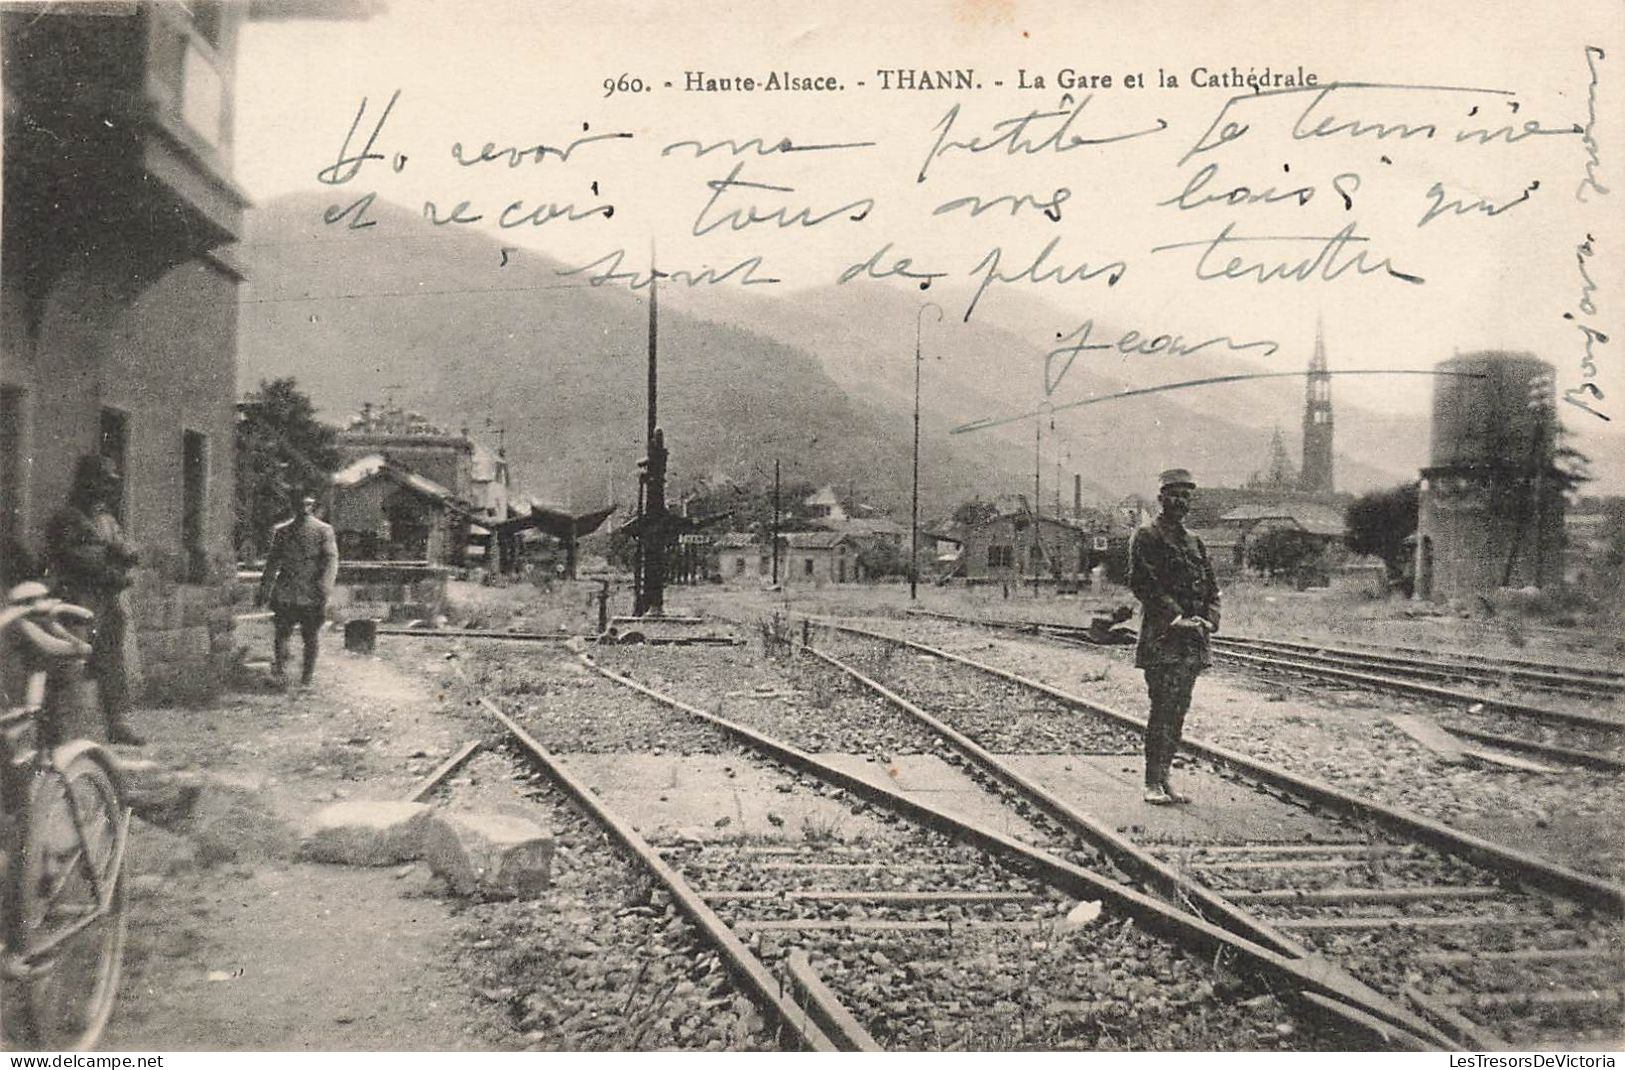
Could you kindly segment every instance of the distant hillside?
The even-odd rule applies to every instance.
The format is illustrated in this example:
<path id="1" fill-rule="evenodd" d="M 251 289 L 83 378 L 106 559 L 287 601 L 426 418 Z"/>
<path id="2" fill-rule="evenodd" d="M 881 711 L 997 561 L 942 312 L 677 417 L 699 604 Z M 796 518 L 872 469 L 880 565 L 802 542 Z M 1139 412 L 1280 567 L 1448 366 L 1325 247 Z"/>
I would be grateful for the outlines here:
<path id="1" fill-rule="evenodd" d="M 981 306 L 970 324 L 958 321 L 965 297 L 949 291 L 929 294 L 871 284 L 782 297 L 709 293 L 695 296 L 703 314 L 719 319 L 747 319 L 775 338 L 791 339 L 818 355 L 832 378 L 850 391 L 885 397 L 894 405 L 911 404 L 913 347 L 921 300 L 928 295 L 949 311 L 940 323 L 928 309 L 921 324 L 922 348 L 928 358 L 923 387 L 927 407 L 946 428 L 984 417 L 1032 411 L 1042 394 L 1046 334 L 1077 329 L 1075 319 L 1038 298 L 1007 291 Z M 1055 421 L 1087 483 L 1114 495 L 1148 489 L 1160 469 L 1176 463 L 1193 468 L 1209 485 L 1239 485 L 1268 467 L 1271 437 L 1278 424 L 1295 461 L 1299 458 L 1304 381 L 1295 378 L 1247 382 L 1125 399 L 1064 411 Z M 1181 358 L 1085 354 L 1072 365 L 1055 396 L 1057 403 L 1190 379 L 1264 371 L 1302 371 L 1310 355 L 1284 347 L 1271 361 L 1250 361 L 1215 349 Z M 1425 417 L 1376 413 L 1336 401 L 1338 489 L 1359 492 L 1412 478 L 1427 456 L 1428 428 Z M 1030 487 L 1033 428 L 1029 422 L 958 437 L 998 440 L 1025 448 Z M 1090 338 L 1096 342 L 1114 340 L 1122 331 L 1101 320 Z M 1054 465 L 1046 436 L 1044 462 Z"/>
<path id="2" fill-rule="evenodd" d="M 302 195 L 271 201 L 251 215 L 249 240 L 240 250 L 249 270 L 241 320 L 240 385 L 249 389 L 261 379 L 292 374 L 335 423 L 366 401 L 394 400 L 451 427 L 466 425 L 492 444 L 501 427 L 518 479 L 528 491 L 590 506 L 606 500 L 611 485 L 623 504 L 636 496 L 634 464 L 643 451 L 647 307 L 642 296 L 559 278 L 556 265 L 527 250 L 506 256 L 499 243 L 479 233 L 435 231 L 405 208 L 375 203 L 376 228 L 353 231 L 320 223 L 325 197 Z M 712 475 L 742 482 L 770 480 L 775 456 L 782 460 L 786 479 L 854 485 L 860 497 L 895 507 L 907 507 L 912 429 L 908 412 L 864 390 L 843 389 L 808 351 L 742 327 L 699 320 L 662 294 L 660 321 L 660 419 L 672 448 L 672 491 L 681 492 Z M 1030 471 L 1031 452 L 935 435 L 924 455 L 921 497 L 940 511 Z"/>
<path id="3" fill-rule="evenodd" d="M 293 374 L 334 422 L 367 401 L 397 400 L 448 426 L 466 425 L 492 444 L 500 427 L 524 489 L 584 507 L 635 498 L 634 464 L 642 452 L 647 310 L 644 295 L 560 278 L 556 264 L 529 250 L 507 250 L 483 233 L 434 230 L 411 211 L 381 202 L 373 207 L 378 226 L 357 232 L 320 223 L 326 197 L 305 195 L 276 199 L 251 214 L 240 350 L 240 385 L 250 389 L 259 379 Z M 962 435 L 949 431 L 970 421 L 1031 411 L 1041 396 L 1045 337 L 1076 328 L 1075 315 L 1012 287 L 980 306 L 971 324 L 958 320 L 967 294 L 862 283 L 814 291 L 667 288 L 661 292 L 661 418 L 673 450 L 673 491 L 683 493 L 705 478 L 764 484 L 779 457 L 787 478 L 834 484 L 892 510 L 907 509 L 917 316 L 922 347 L 922 495 L 926 515 L 947 514 L 960 501 L 1033 491 L 1035 420 Z M 1191 467 L 1207 485 L 1239 485 L 1268 466 L 1271 436 L 1278 425 L 1294 461 L 1299 457 L 1303 380 L 1291 377 L 1164 393 L 1067 410 L 1053 419 L 1061 446 L 1063 501 L 1070 501 L 1072 472 L 1081 472 L 1087 499 L 1150 492 L 1157 471 L 1174 463 Z M 1429 435 L 1426 416 L 1375 412 L 1341 401 L 1334 382 L 1337 489 L 1357 493 L 1411 479 L 1425 462 Z M 1311 341 L 1297 340 L 1266 361 L 1210 350 L 1178 360 L 1095 355 L 1078 359 L 1055 397 L 1065 401 L 1206 376 L 1303 369 Z M 1616 439 L 1588 441 L 1602 491 L 1625 482 Z M 1054 502 L 1057 439 L 1042 419 L 1042 497 Z M 1361 363 L 1354 343 L 1327 338 L 1333 370 Z M 1113 340 L 1122 326 L 1100 321 L 1094 338 Z M 928 299 L 946 309 L 940 322 L 922 303 Z"/>

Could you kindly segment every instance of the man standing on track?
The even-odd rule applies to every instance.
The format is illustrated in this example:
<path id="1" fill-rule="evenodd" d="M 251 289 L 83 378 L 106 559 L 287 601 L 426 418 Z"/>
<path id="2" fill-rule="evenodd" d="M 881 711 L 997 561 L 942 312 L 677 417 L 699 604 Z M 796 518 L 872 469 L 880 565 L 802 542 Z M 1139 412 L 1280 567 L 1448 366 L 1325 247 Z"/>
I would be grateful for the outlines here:
<path id="1" fill-rule="evenodd" d="M 325 620 L 326 605 L 335 585 L 338 566 L 338 552 L 334 529 L 311 514 L 317 500 L 296 489 L 290 496 L 294 517 L 275 527 L 255 605 L 263 605 L 268 599 L 274 615 L 273 675 L 280 684 L 284 677 L 291 634 L 296 625 L 300 629 L 303 649 L 301 684 L 308 686 L 312 682 L 318 653 L 318 634 Z"/>
<path id="2" fill-rule="evenodd" d="M 1220 594 L 1204 543 L 1183 527 L 1196 486 L 1190 472 L 1178 467 L 1160 473 L 1159 516 L 1136 532 L 1130 545 L 1130 588 L 1143 607 L 1135 663 L 1144 671 L 1150 699 L 1150 714 L 1145 739 L 1145 802 L 1160 805 L 1190 801 L 1173 790 L 1169 782 L 1171 762 L 1178 747 L 1196 676 L 1211 664 L 1209 635 L 1219 629 Z"/>

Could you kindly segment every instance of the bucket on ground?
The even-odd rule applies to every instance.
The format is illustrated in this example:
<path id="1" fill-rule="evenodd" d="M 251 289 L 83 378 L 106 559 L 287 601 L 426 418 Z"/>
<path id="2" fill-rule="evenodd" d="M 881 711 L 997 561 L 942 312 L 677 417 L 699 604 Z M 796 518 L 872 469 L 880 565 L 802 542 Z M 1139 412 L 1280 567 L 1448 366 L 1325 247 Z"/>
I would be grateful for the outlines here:
<path id="1" fill-rule="evenodd" d="M 373 653 L 376 645 L 377 621 L 369 618 L 348 620 L 344 628 L 344 644 L 347 651 L 366 654 Z"/>

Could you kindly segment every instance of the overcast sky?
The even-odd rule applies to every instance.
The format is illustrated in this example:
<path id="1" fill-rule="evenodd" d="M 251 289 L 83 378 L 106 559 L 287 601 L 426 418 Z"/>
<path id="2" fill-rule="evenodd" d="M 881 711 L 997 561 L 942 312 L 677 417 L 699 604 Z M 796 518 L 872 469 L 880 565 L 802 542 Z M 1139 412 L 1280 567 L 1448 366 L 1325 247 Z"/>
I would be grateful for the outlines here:
<path id="1" fill-rule="evenodd" d="M 1092 318 L 1122 332 L 1279 343 L 1297 367 L 1321 318 L 1335 368 L 1426 368 L 1462 349 L 1531 350 L 1556 366 L 1559 396 L 1592 381 L 1607 396 L 1573 395 L 1625 423 L 1621 343 L 1591 341 L 1596 376 L 1587 376 L 1584 323 L 1613 336 L 1625 310 L 1625 70 L 1615 3 L 1564 4 L 1561 18 L 1521 5 L 1377 3 L 1281 4 L 884 4 L 835 0 L 805 6 L 395 1 L 373 20 L 254 22 L 244 30 L 238 78 L 236 174 L 255 199 L 323 189 L 341 206 L 372 192 L 412 208 L 483 217 L 467 226 L 579 266 L 624 249 L 623 269 L 645 273 L 654 240 L 662 270 L 724 270 L 758 256 L 756 295 L 827 286 L 889 244 L 881 262 L 944 275 L 937 291 L 1023 273 L 1054 242 L 1038 268 L 1093 277 L 990 283 L 975 309 L 953 302 L 948 319 L 987 314 L 1003 294 L 1019 290 L 1056 306 L 1056 324 Z M 1426 407 L 1426 379 L 1345 380 L 1338 395 L 1397 410 Z M 1326 93 L 1277 80 L 1274 95 L 1216 84 L 1235 73 L 1430 88 L 1345 88 Z M 322 184 L 365 100 L 351 151 L 356 154 L 398 91 L 368 160 L 343 184 Z M 973 89 L 899 90 L 900 69 L 971 72 Z M 852 148 L 697 156 L 693 145 L 752 140 Z M 836 91 L 762 91 L 772 72 L 834 79 Z M 1594 415 L 1559 407 L 1592 450 L 1614 448 Z M 755 78 L 757 91 L 687 91 L 690 71 L 707 78 Z M 1257 281 L 1259 270 L 1309 261 L 1317 268 L 1309 281 Z M 471 161 L 488 145 L 532 151 L 470 166 L 454 158 L 457 144 Z M 584 217 L 508 227 L 546 204 Z M 1066 70 L 1113 83 L 1064 91 L 1057 79 Z M 974 200 L 1012 198 L 973 217 Z M 1034 324 L 1034 342 L 1053 337 L 1052 324 Z M 775 218 L 738 229 L 751 212 Z M 375 227 L 355 240 L 390 241 Z"/>

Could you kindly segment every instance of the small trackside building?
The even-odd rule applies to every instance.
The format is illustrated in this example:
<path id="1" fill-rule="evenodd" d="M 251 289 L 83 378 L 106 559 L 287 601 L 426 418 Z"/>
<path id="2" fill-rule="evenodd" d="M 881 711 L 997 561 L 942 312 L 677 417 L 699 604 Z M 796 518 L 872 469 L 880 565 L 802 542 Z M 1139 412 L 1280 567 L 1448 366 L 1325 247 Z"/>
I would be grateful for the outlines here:
<path id="1" fill-rule="evenodd" d="M 863 579 L 858 561 L 859 547 L 853 538 L 842 533 L 826 531 L 810 531 L 784 534 L 781 555 L 781 582 L 786 586 L 812 586 L 856 582 Z"/>
<path id="2" fill-rule="evenodd" d="M 1022 511 L 1013 511 L 989 519 L 966 530 L 960 557 L 962 575 L 971 583 L 1075 580 L 1089 571 L 1105 551 L 1095 551 L 1096 534 L 1084 524 Z"/>

